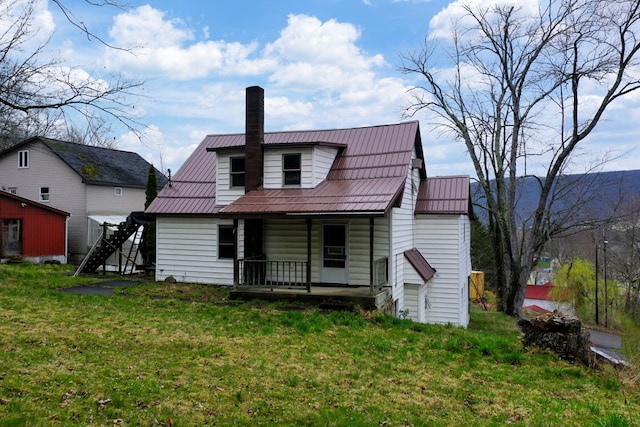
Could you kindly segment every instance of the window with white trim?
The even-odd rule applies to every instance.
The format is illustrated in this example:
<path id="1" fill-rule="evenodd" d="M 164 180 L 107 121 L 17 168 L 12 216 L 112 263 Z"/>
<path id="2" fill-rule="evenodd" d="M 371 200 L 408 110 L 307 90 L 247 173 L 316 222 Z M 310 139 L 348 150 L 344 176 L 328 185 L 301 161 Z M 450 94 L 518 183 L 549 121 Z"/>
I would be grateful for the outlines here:
<path id="1" fill-rule="evenodd" d="M 123 191 L 122 187 L 114 187 L 114 195 L 117 196 L 122 196 L 123 192 Z"/>
<path id="2" fill-rule="evenodd" d="M 283 186 L 300 186 L 301 182 L 301 153 L 288 153 L 283 155 L 282 159 L 283 169 Z"/>
<path id="3" fill-rule="evenodd" d="M 231 187 L 245 187 L 245 157 L 230 157 L 230 183 Z"/>
<path id="4" fill-rule="evenodd" d="M 29 151 L 27 150 L 21 150 L 19 151 L 18 152 L 18 168 L 28 168 L 29 166 Z"/>
<path id="5" fill-rule="evenodd" d="M 17 195 L 17 187 L 9 187 L 8 190 L 9 193 L 12 194 Z"/>
<path id="6" fill-rule="evenodd" d="M 46 203 L 50 201 L 50 194 L 49 187 L 40 187 L 40 191 L 39 200 L 41 202 Z"/>

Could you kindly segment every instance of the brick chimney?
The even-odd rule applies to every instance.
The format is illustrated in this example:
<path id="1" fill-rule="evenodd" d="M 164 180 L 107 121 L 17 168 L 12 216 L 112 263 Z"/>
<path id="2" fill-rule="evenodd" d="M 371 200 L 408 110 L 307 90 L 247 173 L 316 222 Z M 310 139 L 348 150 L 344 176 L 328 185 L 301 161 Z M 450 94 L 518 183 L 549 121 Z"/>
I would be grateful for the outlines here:
<path id="1" fill-rule="evenodd" d="M 258 86 L 246 87 L 246 116 L 245 147 L 245 193 L 257 189 L 263 185 L 263 153 L 262 144 L 264 140 L 264 89 Z"/>
<path id="2" fill-rule="evenodd" d="M 263 149 L 262 144 L 264 140 L 264 89 L 258 86 L 246 87 L 246 108 L 245 153 L 245 193 L 256 190 L 262 186 L 263 182 Z M 244 237 L 244 244 L 245 258 L 250 258 L 263 257 L 263 223 L 262 219 L 245 219 L 244 224 L 245 228 Z"/>

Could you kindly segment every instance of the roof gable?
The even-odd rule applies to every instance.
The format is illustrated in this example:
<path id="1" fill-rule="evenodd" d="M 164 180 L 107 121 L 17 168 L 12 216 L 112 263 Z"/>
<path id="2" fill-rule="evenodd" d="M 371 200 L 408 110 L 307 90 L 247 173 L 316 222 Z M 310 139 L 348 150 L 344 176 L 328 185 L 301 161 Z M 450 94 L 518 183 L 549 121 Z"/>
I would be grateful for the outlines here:
<path id="1" fill-rule="evenodd" d="M 40 137 L 33 137 L 13 147 L 9 151 L 19 148 L 23 148 L 34 143 L 41 142 L 82 178 L 83 183 L 98 185 L 110 185 L 128 187 L 145 188 L 147 184 L 148 174 L 150 164 L 136 153 L 99 147 Z M 163 174 L 156 169 L 156 174 L 160 188 L 166 184 L 167 180 Z"/>

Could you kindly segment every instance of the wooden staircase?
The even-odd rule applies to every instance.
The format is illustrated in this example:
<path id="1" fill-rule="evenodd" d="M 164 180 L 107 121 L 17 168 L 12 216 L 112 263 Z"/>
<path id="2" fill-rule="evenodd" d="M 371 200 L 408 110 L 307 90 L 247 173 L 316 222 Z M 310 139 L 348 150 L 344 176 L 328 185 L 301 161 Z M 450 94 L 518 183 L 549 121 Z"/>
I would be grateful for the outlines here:
<path id="1" fill-rule="evenodd" d="M 76 271 L 74 275 L 82 273 L 92 273 L 108 259 L 112 255 L 118 250 L 122 248 L 122 246 L 132 235 L 138 231 L 142 224 L 138 223 L 131 214 L 125 222 L 119 224 L 117 230 L 107 237 L 103 235 L 99 238 L 91 249 L 87 254 L 82 262 Z"/>

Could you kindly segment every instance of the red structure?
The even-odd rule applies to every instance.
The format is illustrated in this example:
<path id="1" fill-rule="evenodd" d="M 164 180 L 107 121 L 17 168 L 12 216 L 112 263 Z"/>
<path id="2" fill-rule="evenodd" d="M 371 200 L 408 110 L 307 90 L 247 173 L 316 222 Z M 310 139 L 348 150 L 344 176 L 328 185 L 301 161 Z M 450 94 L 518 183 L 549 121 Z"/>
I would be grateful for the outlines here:
<path id="1" fill-rule="evenodd" d="M 2 225 L 2 232 L 0 236 L 0 259 L 4 260 L 14 257 L 19 257 L 35 262 L 55 261 L 66 263 L 67 255 L 67 218 L 71 215 L 67 212 L 59 210 L 4 191 L 0 191 L 0 221 Z"/>

